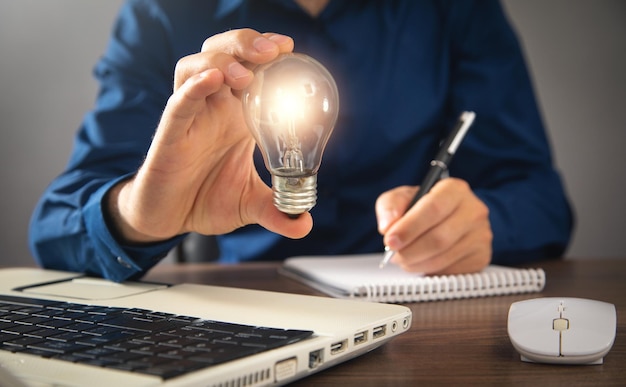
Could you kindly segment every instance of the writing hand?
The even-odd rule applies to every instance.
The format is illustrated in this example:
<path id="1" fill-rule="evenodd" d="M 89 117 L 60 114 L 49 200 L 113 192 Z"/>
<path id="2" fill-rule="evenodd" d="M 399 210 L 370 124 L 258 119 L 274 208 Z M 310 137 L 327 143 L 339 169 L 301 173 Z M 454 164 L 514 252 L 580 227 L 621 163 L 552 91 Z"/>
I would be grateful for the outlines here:
<path id="1" fill-rule="evenodd" d="M 383 193 L 376 202 L 376 209 L 379 231 L 384 237 L 384 244 L 397 252 L 391 261 L 407 271 L 429 274 L 446 274 L 465 273 L 478 271 L 488 265 L 491 259 L 493 237 L 488 215 L 488 208 L 472 191 L 467 182 L 454 178 L 447 178 L 440 181 L 405 214 L 405 210 L 418 188 L 405 186 Z"/>

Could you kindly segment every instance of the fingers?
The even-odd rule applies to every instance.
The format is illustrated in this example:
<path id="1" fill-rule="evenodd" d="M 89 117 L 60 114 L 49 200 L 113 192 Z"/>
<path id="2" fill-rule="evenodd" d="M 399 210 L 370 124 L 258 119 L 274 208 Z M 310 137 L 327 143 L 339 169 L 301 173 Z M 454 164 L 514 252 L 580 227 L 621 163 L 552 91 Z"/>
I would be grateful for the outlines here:
<path id="1" fill-rule="evenodd" d="M 164 113 L 170 113 L 172 120 L 187 121 L 193 119 L 196 114 L 205 107 L 205 99 L 212 94 L 216 93 L 222 86 L 224 82 L 223 74 L 218 69 L 208 69 L 187 79 L 169 99 Z M 168 114 L 163 115 L 168 118 Z"/>
<path id="2" fill-rule="evenodd" d="M 491 251 L 492 233 L 489 225 L 487 221 L 482 225 L 472 222 L 472 227 L 458 239 L 450 238 L 439 238 L 428 235 L 422 238 L 424 241 L 435 240 L 436 247 L 429 249 L 420 247 L 420 243 L 416 243 L 401 251 L 395 261 L 399 265 L 406 271 L 430 274 L 448 274 L 469 273 L 479 271 L 489 264 L 491 257 Z M 439 231 L 435 229 L 431 234 Z"/>
<path id="3" fill-rule="evenodd" d="M 451 178 L 437 183 L 429 193 L 425 195 L 399 219 L 389 226 L 385 233 L 385 245 L 397 251 L 402 249 L 415 240 L 424 235 L 432 228 L 439 225 L 455 211 L 460 205 L 462 195 L 461 190 L 466 190 L 461 181 L 453 182 Z M 398 203 L 406 201 L 406 198 L 400 199 L 398 194 L 394 194 Z"/>
<path id="4" fill-rule="evenodd" d="M 390 191 L 381 194 L 377 200 L 375 205 L 375 209 L 378 225 L 378 231 L 383 235 L 385 235 L 390 226 L 396 221 L 403 216 L 404 213 L 408 204 L 417 191 L 417 187 L 402 186 Z"/>
<path id="5" fill-rule="evenodd" d="M 241 29 L 237 30 L 232 30 L 221 34 L 217 34 L 205 40 L 202 46 L 201 52 L 219 51 L 226 53 L 237 58 L 242 61 L 248 61 L 254 63 L 262 63 L 283 52 L 289 52 L 293 50 L 294 44 L 293 40 L 289 37 L 281 34 L 271 33 L 260 33 L 251 29 Z"/>
<path id="6" fill-rule="evenodd" d="M 293 40 L 288 36 L 272 33 L 262 34 L 251 29 L 242 29 L 229 31 L 209 37 L 203 44 L 201 52 L 183 58 L 177 63 L 174 82 L 174 90 L 178 89 L 188 78 L 210 68 L 219 69 L 224 75 L 224 83 L 231 88 L 238 89 L 244 88 L 252 80 L 252 73 L 250 69 L 256 65 L 269 62 L 282 53 L 291 52 L 294 46 Z"/>
<path id="7" fill-rule="evenodd" d="M 397 252 L 392 261 L 408 271 L 428 273 L 446 273 L 476 271 L 482 269 L 491 260 L 491 251 L 492 233 L 486 205 L 475 196 L 466 182 L 459 179 L 450 178 L 438 182 L 433 189 L 403 215 L 394 219 L 395 213 L 410 200 L 415 189 L 403 187 L 388 192 L 380 197 L 377 203 L 377 214 L 379 218 L 379 228 L 384 235 L 384 244 Z M 387 226 L 380 221 L 386 216 L 393 220 Z"/>

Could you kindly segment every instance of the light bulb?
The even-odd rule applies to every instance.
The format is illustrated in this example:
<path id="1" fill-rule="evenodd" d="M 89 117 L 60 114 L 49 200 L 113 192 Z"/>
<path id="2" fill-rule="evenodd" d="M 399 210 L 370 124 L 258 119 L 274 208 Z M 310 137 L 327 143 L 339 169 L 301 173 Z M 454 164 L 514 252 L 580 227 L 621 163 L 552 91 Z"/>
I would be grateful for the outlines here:
<path id="1" fill-rule="evenodd" d="M 254 71 L 254 81 L 243 91 L 242 100 L 244 117 L 262 153 L 265 165 L 272 177 L 272 187 L 274 195 L 274 205 L 281 211 L 293 217 L 309 210 L 315 206 L 317 198 L 317 176 L 324 149 L 333 130 L 337 119 L 339 104 L 339 99 L 336 83 L 325 67 L 311 57 L 297 53 L 281 54 L 272 62 L 257 67 Z"/>

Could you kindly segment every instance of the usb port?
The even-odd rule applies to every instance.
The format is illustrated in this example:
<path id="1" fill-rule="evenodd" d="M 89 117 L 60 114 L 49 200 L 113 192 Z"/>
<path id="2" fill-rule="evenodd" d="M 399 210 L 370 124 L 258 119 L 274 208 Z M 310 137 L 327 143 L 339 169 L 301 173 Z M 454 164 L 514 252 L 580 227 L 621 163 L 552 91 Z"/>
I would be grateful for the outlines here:
<path id="1" fill-rule="evenodd" d="M 356 345 L 361 344 L 366 342 L 368 337 L 368 333 L 367 331 L 363 331 L 356 334 L 355 333 L 354 340 L 354 345 Z"/>
<path id="2" fill-rule="evenodd" d="M 386 325 L 380 325 L 382 326 L 375 327 L 373 328 L 372 333 L 373 338 L 376 339 L 382 337 L 386 335 Z"/>
<path id="3" fill-rule="evenodd" d="M 342 352 L 346 349 L 347 344 L 347 340 L 345 340 L 331 344 L 330 349 L 330 353 L 332 354 L 336 354 Z"/>

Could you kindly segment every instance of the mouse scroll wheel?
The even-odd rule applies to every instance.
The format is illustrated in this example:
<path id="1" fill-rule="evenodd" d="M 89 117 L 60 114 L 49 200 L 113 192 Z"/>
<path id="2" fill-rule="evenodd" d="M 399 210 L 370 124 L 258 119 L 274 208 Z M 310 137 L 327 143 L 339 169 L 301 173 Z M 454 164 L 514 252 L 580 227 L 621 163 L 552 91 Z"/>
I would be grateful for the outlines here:
<path id="1" fill-rule="evenodd" d="M 569 328 L 569 321 L 568 319 L 560 318 L 556 318 L 558 319 L 553 319 L 553 330 L 560 331 L 568 330 Z"/>

